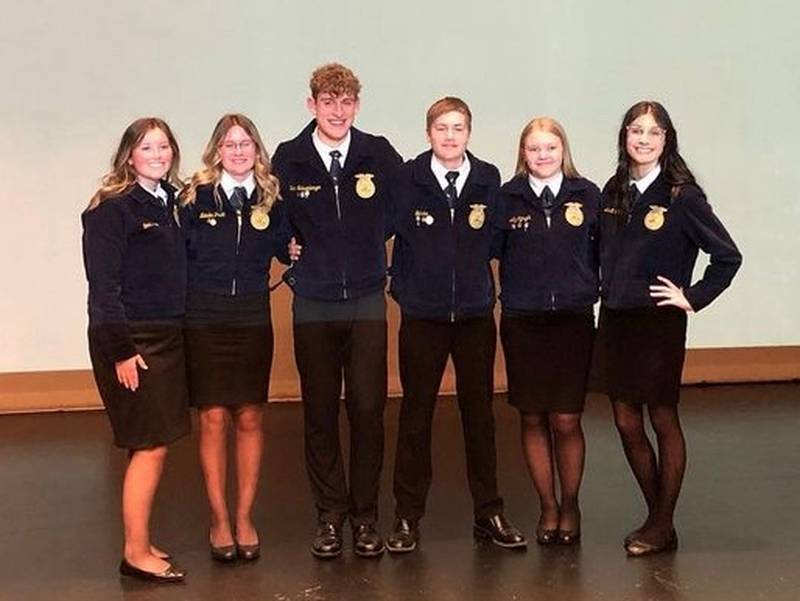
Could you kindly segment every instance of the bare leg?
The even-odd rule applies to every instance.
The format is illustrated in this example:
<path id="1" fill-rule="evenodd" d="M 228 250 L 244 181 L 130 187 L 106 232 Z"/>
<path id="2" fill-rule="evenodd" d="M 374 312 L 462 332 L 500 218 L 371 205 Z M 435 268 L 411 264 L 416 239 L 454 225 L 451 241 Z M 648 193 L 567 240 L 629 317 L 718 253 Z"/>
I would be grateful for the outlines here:
<path id="1" fill-rule="evenodd" d="M 151 553 L 149 530 L 149 522 L 154 498 L 160 480 L 167 451 L 166 445 L 150 449 L 136 450 L 132 454 L 123 479 L 122 508 L 124 531 L 124 557 L 132 565 L 145 571 L 158 572 L 168 569 L 169 563 Z"/>
<path id="2" fill-rule="evenodd" d="M 239 544 L 246 545 L 253 545 L 259 543 L 258 534 L 251 520 L 251 512 L 258 486 L 263 446 L 263 409 L 261 404 L 248 404 L 238 408 L 234 414 L 236 433 L 237 486 L 238 490 L 236 518 L 236 539 Z"/>
<path id="3" fill-rule="evenodd" d="M 580 527 L 580 512 L 578 498 L 584 467 L 585 453 L 585 442 L 581 425 L 581 413 L 549 413 L 549 420 L 550 428 L 554 438 L 556 462 L 560 481 L 561 499 L 561 506 L 559 518 L 559 530 L 569 532 L 578 531 Z"/>
<path id="4" fill-rule="evenodd" d="M 227 452 L 226 441 L 228 418 L 228 410 L 221 406 L 213 406 L 200 409 L 200 441 L 199 448 L 200 460 L 205 482 L 210 511 L 210 543 L 216 547 L 227 546 L 233 544 L 233 539 L 226 498 L 226 486 Z"/>

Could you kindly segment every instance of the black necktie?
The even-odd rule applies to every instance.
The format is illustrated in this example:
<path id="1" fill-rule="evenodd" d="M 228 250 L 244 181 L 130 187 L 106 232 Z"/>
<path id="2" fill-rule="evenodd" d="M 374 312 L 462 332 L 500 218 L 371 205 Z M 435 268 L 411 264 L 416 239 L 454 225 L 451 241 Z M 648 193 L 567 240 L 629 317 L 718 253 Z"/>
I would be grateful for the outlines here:
<path id="1" fill-rule="evenodd" d="M 237 212 L 241 211 L 245 201 L 247 200 L 247 195 L 246 190 L 243 186 L 238 186 L 234 188 L 232 196 L 230 200 L 231 205 Z"/>
<path id="2" fill-rule="evenodd" d="M 330 167 L 330 174 L 334 183 L 334 184 L 338 186 L 342 170 L 342 166 L 339 160 L 342 155 L 340 151 L 334 150 L 329 153 L 332 159 Z"/>
<path id="3" fill-rule="evenodd" d="M 627 208 L 628 214 L 632 212 L 637 202 L 641 195 L 639 190 L 635 183 L 632 183 L 629 188 L 627 199 Z"/>
<path id="4" fill-rule="evenodd" d="M 448 183 L 444 191 L 451 209 L 454 207 L 458 195 L 455 183 L 459 176 L 459 171 L 448 171 L 444 176 Z"/>
<path id="5" fill-rule="evenodd" d="M 553 194 L 550 188 L 546 185 L 542 191 L 541 197 L 542 207 L 545 213 L 546 217 L 550 217 L 551 215 L 555 199 Z"/>

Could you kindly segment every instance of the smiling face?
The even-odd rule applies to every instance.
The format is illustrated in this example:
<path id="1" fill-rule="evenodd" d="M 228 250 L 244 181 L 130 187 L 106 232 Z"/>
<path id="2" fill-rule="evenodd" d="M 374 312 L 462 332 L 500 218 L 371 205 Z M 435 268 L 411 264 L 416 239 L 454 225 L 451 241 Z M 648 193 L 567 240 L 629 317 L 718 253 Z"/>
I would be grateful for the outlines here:
<path id="1" fill-rule="evenodd" d="M 232 125 L 218 146 L 223 169 L 238 181 L 244 180 L 253 169 L 256 157 L 256 144 L 243 128 L 238 125 Z"/>
<path id="2" fill-rule="evenodd" d="M 470 135 L 470 128 L 466 114 L 459 111 L 453 110 L 442 114 L 435 118 L 428 129 L 427 136 L 434 155 L 445 167 L 452 169 L 458 168 L 462 164 L 465 154 Z"/>
<path id="3" fill-rule="evenodd" d="M 666 131 L 659 125 L 651 112 L 646 112 L 635 119 L 627 126 L 626 145 L 626 151 L 631 161 L 631 168 L 635 177 L 642 177 L 652 170 L 657 164 L 664 151 Z"/>
<path id="4" fill-rule="evenodd" d="M 525 162 L 529 173 L 540 179 L 548 179 L 562 170 L 564 147 L 561 139 L 556 134 L 539 129 L 533 129 L 525 139 L 523 149 Z"/>
<path id="5" fill-rule="evenodd" d="M 339 95 L 328 92 L 320 92 L 316 98 L 312 97 L 307 99 L 307 107 L 316 119 L 318 131 L 321 140 L 330 146 L 338 146 L 347 135 L 354 121 L 359 108 L 359 99 L 347 93 Z"/>
<path id="6" fill-rule="evenodd" d="M 160 128 L 151 128 L 133 149 L 128 162 L 136 173 L 137 181 L 144 186 L 154 190 L 160 181 L 169 172 L 173 157 L 173 151 L 167 136 Z"/>

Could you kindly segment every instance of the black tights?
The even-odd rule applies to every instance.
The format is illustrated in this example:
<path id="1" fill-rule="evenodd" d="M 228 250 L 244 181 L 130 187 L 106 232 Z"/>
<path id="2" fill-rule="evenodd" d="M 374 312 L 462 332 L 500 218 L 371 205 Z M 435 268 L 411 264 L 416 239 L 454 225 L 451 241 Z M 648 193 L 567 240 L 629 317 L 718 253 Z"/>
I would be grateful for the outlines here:
<path id="1" fill-rule="evenodd" d="M 550 529 L 574 530 L 579 527 L 580 521 L 578 494 L 583 472 L 585 453 L 585 443 L 582 429 L 580 413 L 529 413 L 521 412 L 521 434 L 523 451 L 534 486 L 540 499 L 541 510 L 540 527 Z M 556 497 L 554 471 L 554 457 L 560 483 L 561 501 L 559 505 Z"/>
<path id="2" fill-rule="evenodd" d="M 627 460 L 643 494 L 648 510 L 647 520 L 638 530 L 639 538 L 657 543 L 669 536 L 673 528 L 673 517 L 683 478 L 686 462 L 686 448 L 678 414 L 677 406 L 648 406 L 650 421 L 656 436 L 658 456 L 645 432 L 643 407 L 614 401 L 613 406 L 615 423 L 621 439 Z"/>

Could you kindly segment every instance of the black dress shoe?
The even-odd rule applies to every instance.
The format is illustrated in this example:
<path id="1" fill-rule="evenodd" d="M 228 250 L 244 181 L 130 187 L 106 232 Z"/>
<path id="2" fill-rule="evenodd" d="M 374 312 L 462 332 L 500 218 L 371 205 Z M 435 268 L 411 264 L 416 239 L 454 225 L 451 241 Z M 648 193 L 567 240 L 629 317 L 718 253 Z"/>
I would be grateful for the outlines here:
<path id="1" fill-rule="evenodd" d="M 519 549 L 527 547 L 527 542 L 523 534 L 506 519 L 503 514 L 497 514 L 487 518 L 476 519 L 473 528 L 474 535 L 479 538 L 490 540 L 497 545 L 506 548 L 515 548 Z"/>
<path id="2" fill-rule="evenodd" d="M 185 571 L 171 564 L 164 570 L 160 572 L 150 572 L 136 567 L 130 564 L 127 560 L 123 558 L 119 566 L 119 573 L 122 575 L 146 581 L 166 584 L 171 583 L 178 583 L 184 581 L 186 573 Z"/>
<path id="3" fill-rule="evenodd" d="M 216 546 L 209 541 L 210 550 L 210 554 L 213 560 L 223 563 L 233 563 L 237 558 L 237 548 L 235 544 L 219 546 Z"/>
<path id="4" fill-rule="evenodd" d="M 628 542 L 625 548 L 629 557 L 638 557 L 674 551 L 678 548 L 678 539 L 676 531 L 673 529 L 664 543 L 660 545 L 655 545 L 642 540 L 637 537 Z"/>
<path id="5" fill-rule="evenodd" d="M 365 523 L 356 527 L 353 532 L 353 545 L 354 551 L 358 556 L 368 558 L 380 556 L 384 551 L 384 543 L 380 535 L 376 530 L 373 523 Z"/>
<path id="6" fill-rule="evenodd" d="M 320 558 L 332 558 L 337 557 L 341 554 L 343 544 L 341 527 L 329 522 L 321 522 L 318 527 L 312 545 L 311 551 L 314 556 Z"/>
<path id="7" fill-rule="evenodd" d="M 556 529 L 551 529 L 545 528 L 541 527 L 537 527 L 535 535 L 537 543 L 541 545 L 551 545 L 557 542 L 558 534 L 559 531 Z"/>
<path id="8" fill-rule="evenodd" d="M 260 542 L 248 545 L 238 543 L 235 544 L 237 556 L 244 561 L 254 561 L 260 557 Z"/>
<path id="9" fill-rule="evenodd" d="M 563 545 L 573 545 L 579 542 L 581 538 L 581 533 L 580 529 L 570 530 L 563 530 L 559 529 L 557 535 L 557 540 L 558 544 Z"/>
<path id="10" fill-rule="evenodd" d="M 407 553 L 415 550 L 419 539 L 419 532 L 417 520 L 408 520 L 404 518 L 397 518 L 395 522 L 392 534 L 387 538 L 386 545 L 389 552 L 394 553 Z"/>

